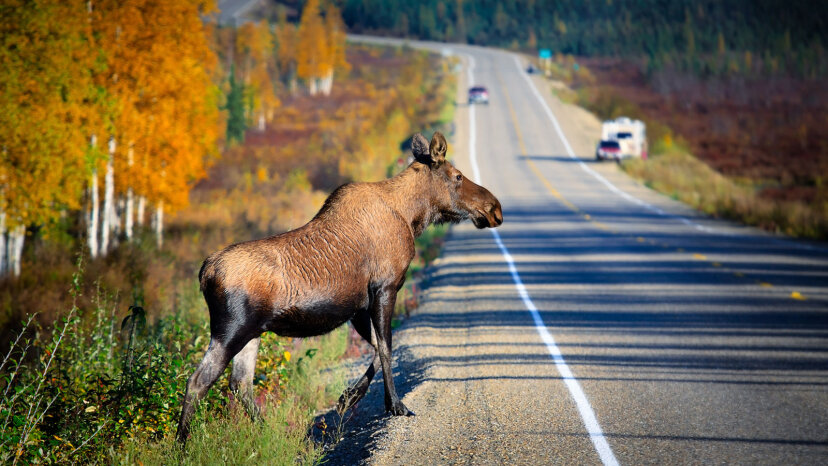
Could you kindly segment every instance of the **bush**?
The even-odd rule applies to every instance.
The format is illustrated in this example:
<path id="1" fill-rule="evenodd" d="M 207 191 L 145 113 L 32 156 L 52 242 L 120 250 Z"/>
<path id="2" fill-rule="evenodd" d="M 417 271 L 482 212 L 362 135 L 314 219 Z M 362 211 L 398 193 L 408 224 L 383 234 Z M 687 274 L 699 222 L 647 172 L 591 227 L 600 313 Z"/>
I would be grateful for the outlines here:
<path id="1" fill-rule="evenodd" d="M 48 330 L 38 328 L 33 315 L 28 318 L 0 364 L 0 423 L 0 461 L 13 464 L 39 462 L 101 462 L 127 440 L 153 442 L 172 436 L 175 431 L 187 378 L 202 355 L 209 337 L 209 326 L 197 287 L 194 282 L 190 289 L 179 294 L 177 310 L 153 323 L 148 322 L 140 297 L 136 296 L 125 317 L 120 319 L 114 306 L 99 292 L 93 309 L 80 309 L 75 305 Z M 264 384 L 263 389 L 276 394 L 288 378 L 285 366 L 290 357 L 281 338 L 269 337 L 277 342 L 261 347 L 260 380 L 275 380 L 276 384 Z M 203 402 L 213 413 L 227 404 L 223 389 L 212 390 Z M 80 266 L 74 277 L 72 292 L 76 303 L 81 287 L 82 270 Z M 227 382 L 221 382 L 215 387 L 224 387 Z"/>

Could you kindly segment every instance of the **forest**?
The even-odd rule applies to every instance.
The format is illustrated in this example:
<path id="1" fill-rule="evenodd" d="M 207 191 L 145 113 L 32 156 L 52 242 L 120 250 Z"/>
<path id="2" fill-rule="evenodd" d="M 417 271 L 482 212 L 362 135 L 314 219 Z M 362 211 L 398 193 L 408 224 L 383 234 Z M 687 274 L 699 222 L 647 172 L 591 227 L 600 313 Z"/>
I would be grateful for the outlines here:
<path id="1" fill-rule="evenodd" d="M 0 274 L 20 275 L 26 238 L 84 238 L 91 258 L 108 255 L 120 241 L 132 241 L 137 230 L 150 220 L 159 247 L 163 240 L 164 217 L 187 206 L 189 193 L 224 147 L 242 139 L 244 130 L 253 123 L 261 129 L 273 119 L 280 102 L 276 94 L 281 78 L 295 91 L 300 81 L 311 95 L 331 93 L 335 71 L 348 71 L 345 59 L 345 28 L 333 3 L 308 2 L 298 25 L 283 21 L 272 29 L 267 23 L 247 23 L 238 30 L 218 27 L 201 17 L 216 12 L 213 2 L 201 0 L 166 2 L 147 0 L 93 2 L 41 0 L 33 2 L 11 1 L 0 4 L 0 33 L 7 45 L 0 50 L 2 90 L 0 94 L 0 140 L 4 141 L 0 169 Z"/>
<path id="2" fill-rule="evenodd" d="M 540 48 L 550 49 L 554 53 L 587 56 L 645 58 L 652 69 L 674 66 L 710 74 L 734 72 L 733 67 L 746 73 L 791 74 L 803 77 L 824 76 L 828 71 L 825 52 L 828 41 L 825 31 L 828 6 L 824 2 L 764 0 L 676 0 L 563 0 L 554 2 L 531 0 L 470 0 L 409 2 L 398 0 L 344 0 L 342 6 L 343 18 L 350 32 L 399 36 L 433 40 L 498 46 L 535 52 Z M 721 55 L 740 58 L 734 66 Z M 750 53 L 749 63 L 742 63 L 745 53 Z"/>

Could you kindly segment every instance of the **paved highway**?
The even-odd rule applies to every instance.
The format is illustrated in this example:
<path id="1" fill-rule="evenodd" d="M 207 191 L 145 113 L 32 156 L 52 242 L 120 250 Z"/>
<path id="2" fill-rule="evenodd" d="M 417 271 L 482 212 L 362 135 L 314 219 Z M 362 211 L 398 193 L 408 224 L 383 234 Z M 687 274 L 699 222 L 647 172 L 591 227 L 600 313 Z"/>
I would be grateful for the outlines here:
<path id="1" fill-rule="evenodd" d="M 828 464 L 828 251 L 824 245 L 785 239 L 732 223 L 710 219 L 629 179 L 613 164 L 593 163 L 594 145 L 600 133 L 600 123 L 579 108 L 557 102 L 542 78 L 525 75 L 525 64 L 512 54 L 484 48 L 420 44 L 457 53 L 464 61 L 457 101 L 457 131 L 449 151 L 462 171 L 491 190 L 504 204 L 504 224 L 494 232 L 465 225 L 452 228 L 443 254 L 429 274 L 419 309 L 395 334 L 395 378 L 404 403 L 418 414 L 412 418 L 390 418 L 382 414 L 382 384 L 376 382 L 346 425 L 344 438 L 329 455 L 332 464 L 642 464 L 740 463 L 755 464 Z M 465 92 L 472 83 L 488 86 L 491 105 L 466 106 Z"/>
<path id="2" fill-rule="evenodd" d="M 246 22 L 252 20 L 246 16 L 251 10 L 263 4 L 263 0 L 219 0 L 217 5 L 218 11 L 218 23 L 222 25 L 239 26 Z"/>

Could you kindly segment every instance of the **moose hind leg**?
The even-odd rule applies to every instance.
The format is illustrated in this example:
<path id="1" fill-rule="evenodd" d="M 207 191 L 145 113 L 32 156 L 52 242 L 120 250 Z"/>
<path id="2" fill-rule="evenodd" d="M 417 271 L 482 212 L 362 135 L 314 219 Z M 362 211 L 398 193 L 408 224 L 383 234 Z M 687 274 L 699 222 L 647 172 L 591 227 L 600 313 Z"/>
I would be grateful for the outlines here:
<path id="1" fill-rule="evenodd" d="M 253 386 L 257 355 L 261 339 L 257 337 L 249 341 L 244 347 L 233 359 L 230 380 L 230 389 L 234 392 L 241 402 L 249 416 L 255 421 L 261 419 L 260 411 L 255 402 Z"/>
<path id="2" fill-rule="evenodd" d="M 339 399 L 338 404 L 338 410 L 341 414 L 360 401 L 365 395 L 372 380 L 379 368 L 379 360 L 375 349 L 375 354 L 364 375 L 353 385 L 345 390 Z M 367 311 L 360 311 L 351 321 L 355 329 L 360 336 L 371 344 L 376 350 L 376 339 L 372 329 L 370 317 Z"/>
<path id="3" fill-rule="evenodd" d="M 402 402 L 396 393 L 391 366 L 391 323 L 398 286 L 385 286 L 378 291 L 371 310 L 371 320 L 377 339 L 376 346 L 382 369 L 385 388 L 385 400 L 386 410 L 397 416 L 413 416 L 414 412 L 410 411 Z"/>
<path id="4" fill-rule="evenodd" d="M 196 405 L 223 372 L 232 356 L 224 345 L 215 339 L 211 339 L 207 352 L 193 374 L 188 380 L 176 437 L 179 442 L 184 443 L 188 436 L 190 423 L 194 414 Z"/>

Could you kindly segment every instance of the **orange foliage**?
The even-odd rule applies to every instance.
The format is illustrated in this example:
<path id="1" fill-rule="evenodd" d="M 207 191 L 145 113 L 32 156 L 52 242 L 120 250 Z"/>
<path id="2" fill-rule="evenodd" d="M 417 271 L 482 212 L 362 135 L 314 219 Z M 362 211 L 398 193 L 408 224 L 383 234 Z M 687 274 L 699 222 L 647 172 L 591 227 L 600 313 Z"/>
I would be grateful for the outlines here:
<path id="1" fill-rule="evenodd" d="M 265 21 L 255 23 L 247 23 L 241 26 L 238 30 L 235 43 L 237 67 L 240 71 L 243 82 L 250 88 L 252 95 L 252 101 L 251 116 L 258 114 L 267 121 L 272 121 L 274 110 L 280 106 L 280 101 L 276 95 L 274 87 L 278 66 L 273 52 L 275 36 L 271 31 L 270 25 Z"/>
<path id="2" fill-rule="evenodd" d="M 0 149 L 0 214 L 6 215 L 6 227 L 10 229 L 18 225 L 47 224 L 57 220 L 62 209 L 79 207 L 80 194 L 84 185 L 89 131 L 98 124 L 92 105 L 96 97 L 91 82 L 91 69 L 96 66 L 96 55 L 86 46 L 89 35 L 85 12 L 77 7 L 79 2 L 61 2 L 54 0 L 27 1 L 13 0 L 0 4 L 0 35 L 3 39 L 0 55 Z"/>
<path id="3" fill-rule="evenodd" d="M 330 94 L 330 86 L 335 69 L 347 70 L 348 66 L 345 56 L 344 48 L 345 40 L 345 28 L 339 11 L 331 2 L 326 5 L 324 18 L 319 0 L 309 0 L 304 7 L 298 29 L 298 44 L 296 50 L 297 76 L 307 82 L 310 93 L 314 95 L 322 84 L 325 95 Z"/>
<path id="4" fill-rule="evenodd" d="M 213 154 L 218 132 L 217 91 L 211 81 L 211 73 L 216 64 L 215 56 L 208 46 L 205 27 L 200 18 L 200 9 L 213 6 L 201 0 L 183 0 L 172 2 L 153 0 L 106 0 L 94 3 L 93 24 L 107 60 L 107 68 L 97 75 L 98 82 L 116 100 L 116 111 L 113 121 L 113 135 L 119 143 L 115 159 L 116 188 L 123 193 L 129 187 L 153 203 L 163 203 L 165 208 L 174 210 L 186 206 L 188 193 L 195 181 L 203 177 L 209 156 Z M 134 149 L 134 161 L 128 158 L 130 144 Z"/>

